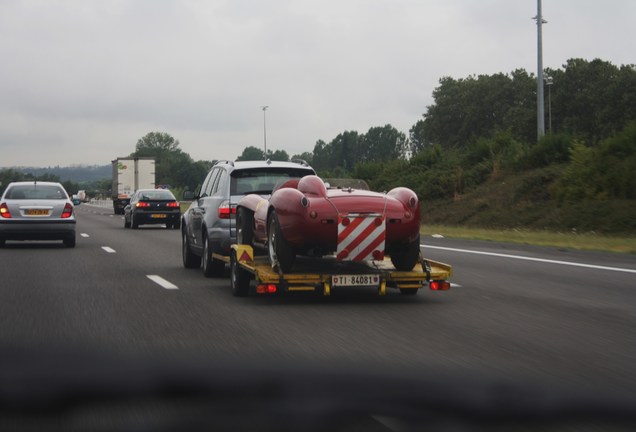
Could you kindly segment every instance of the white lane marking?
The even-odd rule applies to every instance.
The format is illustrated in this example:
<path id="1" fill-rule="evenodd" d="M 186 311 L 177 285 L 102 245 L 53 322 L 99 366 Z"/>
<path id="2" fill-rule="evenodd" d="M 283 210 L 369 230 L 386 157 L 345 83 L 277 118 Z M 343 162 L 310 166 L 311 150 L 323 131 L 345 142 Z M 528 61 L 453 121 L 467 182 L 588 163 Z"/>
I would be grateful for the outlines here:
<path id="1" fill-rule="evenodd" d="M 148 278 L 162 287 L 166 289 L 178 289 L 178 287 L 170 282 L 157 275 L 147 275 L 147 279 Z"/>
<path id="2" fill-rule="evenodd" d="M 636 273 L 636 269 L 632 269 L 613 267 L 604 266 L 589 264 L 555 260 L 537 258 L 522 256 L 497 253 L 480 251 L 462 249 L 425 245 L 421 245 L 422 247 L 456 252 L 483 255 L 506 258 L 546 263 L 579 267 L 602 270 L 631 273 Z"/>
<path id="3" fill-rule="evenodd" d="M 462 286 L 462 285 L 454 283 L 451 283 L 451 288 L 461 288 Z"/>
<path id="4" fill-rule="evenodd" d="M 107 246 L 102 246 L 102 249 L 108 253 L 115 253 L 117 252 L 113 249 Z"/>
<path id="5" fill-rule="evenodd" d="M 80 236 L 86 238 L 90 237 L 89 234 L 85 233 L 81 233 Z"/>

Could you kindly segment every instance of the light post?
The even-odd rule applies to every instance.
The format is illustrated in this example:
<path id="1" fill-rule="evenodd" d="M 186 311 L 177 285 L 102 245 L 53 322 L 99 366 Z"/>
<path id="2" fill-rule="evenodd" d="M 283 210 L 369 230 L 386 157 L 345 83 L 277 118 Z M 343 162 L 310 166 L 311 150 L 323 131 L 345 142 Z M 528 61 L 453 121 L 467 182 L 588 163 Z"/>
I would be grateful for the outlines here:
<path id="1" fill-rule="evenodd" d="M 537 26 L 537 61 L 538 65 L 537 70 L 537 139 L 539 139 L 545 134 L 544 103 L 543 63 L 542 34 L 542 25 L 547 23 L 547 21 L 543 19 L 542 12 L 542 5 L 541 0 L 537 0 L 537 15 L 532 19 L 536 20 Z"/>
<path id="2" fill-rule="evenodd" d="M 553 78 L 550 76 L 545 76 L 545 83 L 548 88 L 548 122 L 549 134 L 553 133 L 552 132 L 552 128 L 551 107 L 551 87 L 553 84 Z"/>
<path id="3" fill-rule="evenodd" d="M 265 159 L 267 159 L 267 154 L 266 135 L 266 111 L 268 107 L 269 106 L 262 106 L 263 113 L 263 117 L 264 137 L 264 151 Z"/>

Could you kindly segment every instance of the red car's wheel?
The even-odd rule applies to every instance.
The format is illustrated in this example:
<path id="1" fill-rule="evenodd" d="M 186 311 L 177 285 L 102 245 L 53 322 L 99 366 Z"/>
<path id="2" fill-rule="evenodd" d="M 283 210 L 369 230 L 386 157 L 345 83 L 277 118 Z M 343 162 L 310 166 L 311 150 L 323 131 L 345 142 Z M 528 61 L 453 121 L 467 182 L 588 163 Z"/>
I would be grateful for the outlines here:
<path id="1" fill-rule="evenodd" d="M 396 269 L 402 271 L 411 271 L 418 261 L 420 254 L 420 238 L 418 234 L 416 240 L 404 245 L 395 245 L 391 248 L 390 253 L 391 260 Z"/>
<path id="2" fill-rule="evenodd" d="M 275 212 L 273 212 L 270 217 L 268 227 L 268 254 L 272 267 L 278 267 L 283 272 L 289 272 L 293 266 L 295 259 L 295 254 L 293 250 L 281 234 L 279 222 Z"/>

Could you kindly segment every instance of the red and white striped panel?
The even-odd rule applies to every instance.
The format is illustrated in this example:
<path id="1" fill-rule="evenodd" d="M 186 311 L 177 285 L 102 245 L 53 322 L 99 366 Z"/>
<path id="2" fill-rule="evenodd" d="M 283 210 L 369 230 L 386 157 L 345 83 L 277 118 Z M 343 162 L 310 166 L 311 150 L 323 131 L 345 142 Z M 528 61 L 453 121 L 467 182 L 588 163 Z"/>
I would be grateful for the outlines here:
<path id="1" fill-rule="evenodd" d="M 384 216 L 377 214 L 370 215 L 354 214 L 338 215 L 338 237 L 336 255 L 338 260 L 362 261 L 369 260 L 383 260 L 385 251 L 386 224 Z"/>

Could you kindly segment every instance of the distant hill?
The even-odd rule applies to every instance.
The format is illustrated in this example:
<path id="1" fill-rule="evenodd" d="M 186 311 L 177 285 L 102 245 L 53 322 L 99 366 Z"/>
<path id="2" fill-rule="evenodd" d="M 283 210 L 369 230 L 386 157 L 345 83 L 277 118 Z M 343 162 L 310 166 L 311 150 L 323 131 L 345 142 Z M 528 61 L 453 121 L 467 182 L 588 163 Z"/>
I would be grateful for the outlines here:
<path id="1" fill-rule="evenodd" d="M 78 166 L 62 167 L 58 166 L 52 167 L 9 167 L 12 169 L 27 174 L 31 174 L 37 177 L 47 174 L 52 174 L 60 178 L 60 181 L 71 181 L 76 183 L 89 182 L 111 178 L 112 174 L 112 169 L 111 165 L 94 165 L 90 166 L 76 165 Z"/>

